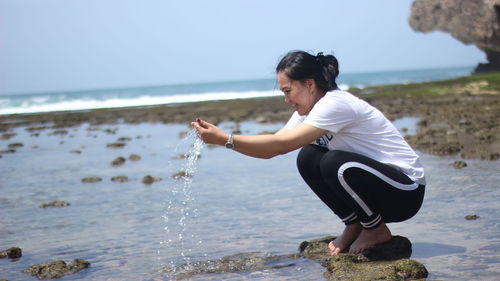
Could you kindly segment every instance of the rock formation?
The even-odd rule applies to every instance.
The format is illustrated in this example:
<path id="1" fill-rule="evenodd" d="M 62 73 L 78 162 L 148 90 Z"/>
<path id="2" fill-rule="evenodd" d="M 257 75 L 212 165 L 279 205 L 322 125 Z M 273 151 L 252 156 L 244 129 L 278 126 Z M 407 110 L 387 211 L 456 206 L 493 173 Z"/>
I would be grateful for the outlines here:
<path id="1" fill-rule="evenodd" d="M 332 257 L 328 248 L 328 243 L 333 240 L 336 236 L 328 236 L 300 243 L 298 254 L 272 255 L 260 252 L 241 253 L 213 260 L 194 262 L 173 267 L 169 266 L 160 269 L 161 273 L 167 274 L 175 280 L 190 278 L 197 275 L 213 273 L 221 273 L 277 269 L 296 265 L 296 260 L 301 258 L 317 260 L 327 269 L 324 275 L 329 281 L 346 280 L 426 280 L 428 273 L 424 265 L 412 259 L 408 259 L 411 255 L 411 243 L 407 238 L 400 236 L 395 236 L 389 241 L 370 248 L 358 255 L 343 253 Z M 319 280 L 321 276 L 311 276 L 311 280 Z"/>
<path id="2" fill-rule="evenodd" d="M 22 271 L 24 273 L 29 274 L 41 280 L 50 279 L 58 279 L 63 277 L 67 275 L 73 274 L 77 272 L 90 266 L 90 262 L 80 259 L 75 259 L 71 262 L 67 263 L 65 261 L 61 260 L 34 265 L 27 268 Z"/>
<path id="3" fill-rule="evenodd" d="M 425 33 L 438 30 L 450 33 L 456 39 L 466 44 L 473 44 L 486 53 L 488 64 L 479 64 L 476 68 L 475 73 L 500 71 L 500 0 L 415 0 L 412 5 L 409 23 L 413 30 Z"/>

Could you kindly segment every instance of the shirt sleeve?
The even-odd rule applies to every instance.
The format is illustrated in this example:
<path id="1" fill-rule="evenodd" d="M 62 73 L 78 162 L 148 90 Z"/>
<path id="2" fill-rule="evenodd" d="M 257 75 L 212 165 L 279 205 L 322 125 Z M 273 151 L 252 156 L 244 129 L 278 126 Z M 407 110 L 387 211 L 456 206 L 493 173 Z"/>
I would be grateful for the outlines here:
<path id="1" fill-rule="evenodd" d="M 296 110 L 292 115 L 289 120 L 284 127 L 286 129 L 292 129 L 304 121 L 305 117 L 306 116 L 300 116 Z"/>
<path id="2" fill-rule="evenodd" d="M 316 103 L 311 111 L 303 122 L 312 126 L 329 131 L 333 133 L 337 133 L 347 126 L 351 125 L 355 122 L 357 117 L 355 111 L 349 104 L 347 100 L 333 96 L 326 95 Z"/>

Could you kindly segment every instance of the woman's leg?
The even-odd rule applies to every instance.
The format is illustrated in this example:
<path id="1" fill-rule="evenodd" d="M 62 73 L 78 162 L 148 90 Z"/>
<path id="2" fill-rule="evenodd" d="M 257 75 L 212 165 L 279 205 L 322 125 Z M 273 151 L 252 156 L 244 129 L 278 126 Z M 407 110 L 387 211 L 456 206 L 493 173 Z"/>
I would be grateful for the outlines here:
<path id="1" fill-rule="evenodd" d="M 419 209 L 422 203 L 424 192 L 424 186 L 419 186 L 401 172 L 395 168 L 358 154 L 341 151 L 328 151 L 322 158 L 320 165 L 321 174 L 324 181 L 358 217 L 363 228 L 356 240 L 352 243 L 350 252 L 360 252 L 370 246 L 387 241 L 392 237 L 385 223 L 405 220 L 413 216 Z"/>
<path id="2" fill-rule="evenodd" d="M 320 170 L 320 164 L 322 159 L 329 150 L 323 147 L 315 145 L 307 145 L 302 148 L 297 158 L 297 165 L 299 172 L 304 180 L 316 195 L 338 216 L 347 224 L 352 224 L 358 222 L 357 218 L 350 207 L 343 202 L 342 197 L 339 197 L 329 186 L 324 180 Z"/>
<path id="3" fill-rule="evenodd" d="M 320 166 L 321 160 L 329 150 L 323 147 L 315 145 L 308 145 L 303 147 L 298 156 L 297 161 L 298 170 L 305 181 L 312 190 L 346 225 L 342 235 L 339 236 L 329 245 L 333 255 L 341 252 L 345 249 L 348 249 L 351 244 L 358 236 L 361 231 L 361 227 L 357 216 L 349 206 L 345 204 L 341 197 L 337 195 L 335 191 L 330 188 L 321 175 Z"/>

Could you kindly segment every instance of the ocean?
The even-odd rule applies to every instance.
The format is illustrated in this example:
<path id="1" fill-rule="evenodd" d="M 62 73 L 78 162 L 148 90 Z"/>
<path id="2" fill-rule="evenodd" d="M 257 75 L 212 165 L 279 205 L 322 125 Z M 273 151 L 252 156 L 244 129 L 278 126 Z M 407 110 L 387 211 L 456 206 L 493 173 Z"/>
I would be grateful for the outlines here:
<path id="1" fill-rule="evenodd" d="M 0 115 L 60 111 L 83 110 L 135 106 L 149 106 L 153 105 L 217 100 L 240 99 L 281 95 L 274 78 L 238 81 L 227 81 L 204 83 L 199 83 L 141 87 L 85 90 L 58 92 L 11 94 L 0 94 Z M 342 74 L 338 77 L 337 83 L 341 89 L 347 89 L 351 87 L 364 87 L 377 85 L 398 84 L 443 80 L 470 75 L 473 70 L 473 66 L 457 67 L 410 70 L 348 73 Z"/>

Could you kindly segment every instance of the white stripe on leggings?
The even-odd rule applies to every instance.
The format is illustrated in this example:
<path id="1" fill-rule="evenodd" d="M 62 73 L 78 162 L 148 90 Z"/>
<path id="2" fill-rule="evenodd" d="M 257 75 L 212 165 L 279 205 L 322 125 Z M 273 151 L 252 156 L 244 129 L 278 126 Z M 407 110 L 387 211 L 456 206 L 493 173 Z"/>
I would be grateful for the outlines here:
<path id="1" fill-rule="evenodd" d="M 355 213 L 354 212 L 348 216 L 347 217 L 342 219 L 343 222 L 345 222 L 357 219 L 357 217 Z"/>
<path id="2" fill-rule="evenodd" d="M 378 215 L 371 221 L 366 223 L 360 222 L 363 227 L 366 228 L 371 228 L 377 224 L 382 220 L 380 213 L 379 215 Z"/>
<path id="3" fill-rule="evenodd" d="M 346 162 L 339 168 L 338 173 L 338 178 L 340 182 L 343 187 L 358 204 L 365 212 L 370 217 L 373 213 L 364 202 L 348 184 L 345 180 L 343 174 L 346 169 L 351 168 L 359 168 L 364 170 L 373 174 L 387 183 L 399 189 L 408 191 L 416 189 L 419 185 L 417 183 L 407 184 L 403 184 L 393 180 L 376 170 L 364 164 L 357 162 Z"/>

